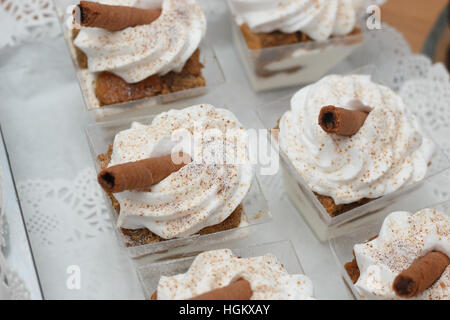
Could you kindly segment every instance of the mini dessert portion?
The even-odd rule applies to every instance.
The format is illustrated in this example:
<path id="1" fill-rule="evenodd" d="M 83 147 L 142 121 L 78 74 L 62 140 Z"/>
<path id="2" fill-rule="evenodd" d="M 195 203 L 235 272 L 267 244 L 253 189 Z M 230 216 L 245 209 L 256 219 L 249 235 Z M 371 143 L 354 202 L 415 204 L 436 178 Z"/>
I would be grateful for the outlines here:
<path id="1" fill-rule="evenodd" d="M 205 80 L 202 74 L 203 65 L 200 61 L 199 45 L 206 32 L 206 18 L 196 0 L 109 0 L 101 3 L 85 1 L 81 1 L 79 5 L 68 7 L 69 17 L 67 23 L 73 39 L 73 51 L 77 58 L 84 93 L 90 105 L 94 107 L 116 104 L 193 88 L 205 87 Z"/>
<path id="2" fill-rule="evenodd" d="M 149 126 L 134 122 L 130 129 L 119 132 L 115 138 L 107 153 L 99 156 L 101 171 L 98 176 L 99 183 L 109 195 L 118 214 L 117 226 L 121 228 L 129 246 L 136 246 L 198 234 L 212 233 L 230 229 L 247 224 L 247 218 L 241 204 L 248 192 L 254 176 L 253 167 L 249 159 L 247 133 L 233 114 L 228 110 L 216 108 L 210 105 L 199 105 L 180 110 L 172 110 L 158 115 Z"/>
<path id="3" fill-rule="evenodd" d="M 253 64 L 252 69 L 258 78 L 264 78 L 271 77 L 270 81 L 279 83 L 273 83 L 272 87 L 278 87 L 314 81 L 330 68 L 350 54 L 362 40 L 362 35 L 358 25 L 358 16 L 363 13 L 364 0 L 349 1 L 345 0 L 328 1 L 298 0 L 278 0 L 272 1 L 260 0 L 254 1 L 228 0 L 232 14 L 241 34 L 237 34 L 237 38 L 242 38 L 246 48 L 241 48 L 241 53 L 249 50 Z M 255 88 L 270 89 L 270 82 L 261 80 L 253 79 Z M 279 79 L 273 79 L 274 75 L 279 75 Z M 333 43 L 326 42 L 333 38 Z M 248 63 L 243 54 L 243 60 Z M 241 42 L 237 41 L 238 47 Z"/>
<path id="4" fill-rule="evenodd" d="M 449 216 L 434 209 L 425 209 L 413 214 L 406 212 L 393 212 L 384 221 L 379 235 L 365 243 L 354 245 L 354 260 L 346 264 L 345 268 L 357 290 L 363 298 L 372 299 L 394 299 L 411 298 L 423 300 L 450 300 L 450 220 Z"/>
<path id="5" fill-rule="evenodd" d="M 364 4 L 363 0 L 348 1 L 344 0 L 331 1 L 323 0 L 319 1 L 311 0 L 279 0 L 271 1 L 261 0 L 253 1 L 229 0 L 230 6 L 236 22 L 240 27 L 250 49 L 259 49 L 307 41 L 323 41 L 335 36 L 344 36 L 350 34 L 358 29 L 357 22 L 357 16 L 362 11 Z"/>
<path id="6" fill-rule="evenodd" d="M 401 97 L 389 88 L 372 82 L 370 76 L 360 75 L 340 76 L 331 74 L 316 83 L 302 89 L 294 95 L 291 101 L 291 110 L 286 112 L 279 121 L 279 140 L 280 148 L 305 183 L 315 194 L 319 201 L 332 218 L 375 199 L 391 193 L 405 186 L 416 183 L 424 178 L 434 151 L 434 145 L 431 140 L 425 137 L 415 117 L 410 114 Z"/>
<path id="7" fill-rule="evenodd" d="M 186 273 L 168 277 L 161 276 L 157 289 L 150 299 L 155 300 L 182 300 L 187 299 L 202 300 L 313 300 L 313 285 L 310 279 L 304 275 L 290 275 L 274 255 L 268 254 L 259 257 L 243 258 L 235 256 L 230 249 L 222 249 L 202 253 L 197 256 Z"/>

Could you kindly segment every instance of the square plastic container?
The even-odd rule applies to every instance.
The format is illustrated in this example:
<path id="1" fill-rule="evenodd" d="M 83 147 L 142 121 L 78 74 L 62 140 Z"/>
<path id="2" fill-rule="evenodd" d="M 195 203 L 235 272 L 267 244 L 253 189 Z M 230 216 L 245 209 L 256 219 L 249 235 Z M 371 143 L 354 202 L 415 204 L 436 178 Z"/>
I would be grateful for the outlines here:
<path id="1" fill-rule="evenodd" d="M 351 280 L 345 269 L 344 264 L 353 260 L 353 249 L 354 245 L 363 243 L 375 236 L 379 233 L 383 222 L 387 215 L 395 211 L 406 211 L 415 213 L 425 208 L 434 208 L 450 216 L 450 201 L 430 206 L 412 208 L 411 203 L 406 203 L 403 207 L 399 206 L 395 209 L 378 217 L 378 218 L 346 235 L 329 241 L 330 248 L 337 264 L 337 266 L 346 284 L 352 292 L 355 298 L 359 300 L 366 299 L 363 295 L 362 297 L 359 292 Z"/>
<path id="2" fill-rule="evenodd" d="M 436 151 L 432 159 L 425 179 L 415 184 L 404 187 L 392 193 L 379 198 L 361 206 L 355 208 L 335 217 L 329 215 L 292 164 L 285 153 L 280 148 L 279 153 L 283 161 L 281 161 L 284 184 L 287 192 L 292 202 L 305 219 L 320 240 L 324 241 L 347 233 L 351 230 L 367 223 L 377 214 L 382 213 L 390 204 L 394 203 L 404 195 L 409 193 L 417 189 L 419 193 L 423 192 L 423 184 L 431 177 L 442 172 L 449 167 L 449 161 L 446 155 L 439 147 L 446 142 L 441 140 L 446 136 L 441 134 L 434 129 L 426 127 L 427 123 L 421 123 L 426 135 L 433 140 L 436 146 Z M 291 96 L 288 96 L 267 105 L 259 107 L 257 111 L 266 128 L 272 128 L 276 127 L 278 121 L 284 113 L 290 109 Z M 365 71 L 371 71 L 370 67 L 360 69 L 365 72 L 357 72 L 360 74 L 367 74 Z M 277 139 L 269 138 L 278 149 Z"/>
<path id="3" fill-rule="evenodd" d="M 203 245 L 210 244 L 243 238 L 256 231 L 258 227 L 272 220 L 268 206 L 260 187 L 256 175 L 246 196 L 241 203 L 245 215 L 248 220 L 246 224 L 236 228 L 205 235 L 194 235 L 182 238 L 178 238 L 145 245 L 130 247 L 125 247 L 131 257 L 138 257 L 150 254 L 156 259 L 164 256 L 177 254 L 189 251 L 189 247 L 195 247 L 200 243 Z M 147 124 L 151 123 L 155 116 L 147 116 L 143 117 L 135 118 L 99 123 L 89 125 L 86 130 L 89 145 L 95 165 L 96 171 L 100 172 L 99 162 L 97 158 L 100 154 L 107 152 L 109 145 L 113 143 L 115 135 L 122 130 L 129 129 L 133 121 L 137 121 L 141 123 Z M 116 222 L 118 214 L 112 206 L 111 201 L 106 194 L 102 191 L 105 197 L 106 202 L 113 221 Z M 119 227 L 114 227 L 121 243 L 125 246 L 126 240 Z"/>
<path id="4" fill-rule="evenodd" d="M 95 84 L 96 74 L 88 71 L 88 69 L 81 69 L 77 63 L 75 47 L 72 38 L 72 30 L 67 27 L 65 19 L 67 19 L 66 8 L 70 5 L 74 5 L 80 2 L 76 0 L 64 0 L 62 1 L 54 0 L 55 6 L 65 40 L 69 50 L 75 69 L 78 81 L 86 107 L 93 113 L 94 117 L 97 121 L 110 120 L 115 116 L 120 115 L 125 112 L 138 112 L 143 109 L 147 110 L 151 108 L 151 113 L 154 114 L 170 109 L 166 104 L 185 99 L 193 98 L 206 94 L 221 84 L 225 83 L 225 77 L 221 67 L 214 51 L 208 40 L 205 37 L 200 44 L 200 61 L 204 66 L 202 73 L 206 81 L 206 86 L 184 90 L 180 91 L 137 100 L 110 105 L 100 106 L 95 94 Z"/>
<path id="5" fill-rule="evenodd" d="M 185 256 L 180 258 L 141 266 L 137 268 L 138 275 L 144 290 L 145 296 L 148 300 L 156 290 L 161 276 L 173 276 L 187 271 L 195 258 L 199 254 L 204 251 L 191 252 Z M 275 255 L 290 275 L 291 274 L 304 274 L 303 268 L 295 251 L 290 241 L 283 241 L 240 248 L 231 249 L 234 254 L 245 258 L 261 256 L 269 253 Z"/>
<path id="6" fill-rule="evenodd" d="M 260 49 L 250 49 L 247 44 L 241 31 L 233 16 L 233 10 L 231 2 L 227 0 L 231 14 L 231 24 L 234 44 L 240 56 L 250 83 L 255 91 L 261 91 L 298 85 L 300 86 L 311 83 L 317 80 L 321 77 L 329 70 L 343 60 L 362 44 L 364 36 L 363 32 L 364 28 L 360 27 L 361 33 L 338 37 L 334 37 L 324 41 L 311 41 Z"/>

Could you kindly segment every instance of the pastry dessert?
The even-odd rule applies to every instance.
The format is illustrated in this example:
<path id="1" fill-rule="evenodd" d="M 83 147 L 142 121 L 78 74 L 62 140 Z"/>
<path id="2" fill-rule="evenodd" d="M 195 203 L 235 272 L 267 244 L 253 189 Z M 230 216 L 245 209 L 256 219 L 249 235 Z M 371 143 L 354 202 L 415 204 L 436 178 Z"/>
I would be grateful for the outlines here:
<path id="1" fill-rule="evenodd" d="M 150 299 L 157 300 L 181 300 L 185 299 L 206 300 L 308 300 L 313 299 L 313 285 L 310 279 L 304 275 L 290 275 L 274 255 L 268 254 L 258 257 L 246 258 L 236 257 L 229 248 L 201 253 L 197 256 L 186 273 L 169 277 L 161 276 L 157 289 Z"/>
<path id="2" fill-rule="evenodd" d="M 206 20 L 203 12 L 196 0 L 131 0 L 110 0 L 99 2 L 81 1 L 79 5 L 69 7 L 67 24 L 72 35 L 72 51 L 77 58 L 83 90 L 90 106 L 97 107 L 116 104 L 205 86 L 205 80 L 202 74 L 199 45 L 206 32 Z"/>
<path id="3" fill-rule="evenodd" d="M 117 225 L 121 228 L 129 246 L 135 246 L 198 234 L 211 233 L 238 227 L 247 224 L 247 218 L 241 204 L 251 185 L 253 178 L 253 167 L 249 160 L 246 132 L 234 115 L 228 110 L 215 108 L 210 105 L 199 105 L 180 110 L 173 110 L 160 114 L 148 125 L 133 123 L 130 129 L 118 133 L 108 151 L 98 157 L 102 170 L 99 175 L 99 183 L 111 198 L 114 207 L 118 213 Z"/>
<path id="4" fill-rule="evenodd" d="M 413 184 L 424 178 L 434 151 L 434 145 L 431 140 L 425 137 L 415 117 L 410 114 L 401 97 L 389 88 L 372 82 L 370 76 L 360 75 L 341 76 L 330 75 L 317 82 L 298 91 L 291 100 L 291 109 L 284 114 L 279 122 L 279 132 L 278 136 L 280 148 L 289 162 L 307 186 L 315 195 L 330 216 L 334 217 L 377 198 L 392 193 L 405 186 Z"/>
<path id="5" fill-rule="evenodd" d="M 397 299 L 450 300 L 450 219 L 448 215 L 433 209 L 425 209 L 413 214 L 406 212 L 393 212 L 384 221 L 379 234 L 365 243 L 354 245 L 354 260 L 346 264 L 345 268 L 361 297 L 368 299 Z"/>
<path id="6" fill-rule="evenodd" d="M 327 71 L 352 52 L 362 41 L 362 34 L 358 24 L 358 16 L 362 15 L 364 2 L 360 0 L 352 1 L 323 1 L 301 0 L 254 1 L 228 0 L 236 25 L 234 29 L 236 44 L 245 64 L 255 90 L 262 90 L 315 81 Z"/>

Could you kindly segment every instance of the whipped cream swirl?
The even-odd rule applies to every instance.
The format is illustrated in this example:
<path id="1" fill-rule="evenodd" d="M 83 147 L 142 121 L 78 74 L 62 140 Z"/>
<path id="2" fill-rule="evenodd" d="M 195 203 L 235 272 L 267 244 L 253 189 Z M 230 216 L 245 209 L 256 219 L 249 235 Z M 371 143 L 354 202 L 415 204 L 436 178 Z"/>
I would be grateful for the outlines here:
<path id="1" fill-rule="evenodd" d="M 280 147 L 309 187 L 318 194 L 332 197 L 336 204 L 351 203 L 366 198 L 377 198 L 395 191 L 404 186 L 420 181 L 425 177 L 430 160 L 434 152 L 434 145 L 431 140 L 424 137 L 416 118 L 409 113 L 401 97 L 389 88 L 372 82 L 370 76 L 360 75 L 343 76 L 329 75 L 316 83 L 302 89 L 294 95 L 291 101 L 291 110 L 284 114 L 280 122 Z M 327 133 L 318 125 L 318 118 L 321 108 L 329 105 L 350 109 L 370 111 L 365 123 L 355 135 L 347 137 Z"/>
<path id="2" fill-rule="evenodd" d="M 249 281 L 253 294 L 250 300 L 309 300 L 313 299 L 313 285 L 310 279 L 304 275 L 289 275 L 282 265 L 274 255 L 268 254 L 260 257 L 244 258 L 238 258 L 228 249 L 217 250 L 205 252 L 197 256 L 187 272 L 170 277 L 162 276 L 157 289 L 157 296 L 158 300 L 177 300 L 188 299 L 221 287 L 226 286 L 235 281 L 241 278 Z"/>
<path id="3" fill-rule="evenodd" d="M 168 239 L 191 235 L 208 226 L 219 224 L 227 218 L 241 203 L 250 188 L 253 178 L 253 167 L 249 158 L 247 133 L 233 114 L 228 110 L 216 108 L 210 105 L 199 105 L 180 110 L 172 110 L 158 115 L 149 126 L 134 122 L 130 129 L 120 132 L 115 137 L 112 156 L 109 166 L 181 152 L 190 155 L 193 161 L 152 187 L 150 191 L 125 191 L 114 195 L 121 207 L 117 226 L 129 229 L 146 228 L 163 238 Z"/>
<path id="4" fill-rule="evenodd" d="M 171 71 L 180 72 L 187 61 L 198 47 L 206 31 L 206 19 L 202 10 L 196 0 L 109 0 L 100 2 L 104 4 L 132 6 L 145 9 L 163 8 L 159 18 L 150 24 L 127 28 L 116 32 L 112 32 L 99 28 L 88 28 L 82 27 L 74 42 L 75 46 L 82 50 L 88 56 L 88 67 L 91 72 L 109 71 L 117 75 L 129 83 L 135 83 L 155 74 L 164 75 Z"/>
<path id="5" fill-rule="evenodd" d="M 393 283 L 397 275 L 410 266 L 416 259 L 425 255 L 431 251 L 439 251 L 450 257 L 450 216 L 432 209 L 425 209 L 415 214 L 411 214 L 407 212 L 393 212 L 385 219 L 378 237 L 372 241 L 354 246 L 354 252 L 360 272 L 360 277 L 355 285 L 357 289 L 364 298 L 375 299 L 400 299 L 393 290 Z M 429 288 L 415 298 L 422 300 L 450 300 L 450 266 L 448 266 L 439 280 Z"/>
<path id="6" fill-rule="evenodd" d="M 275 31 L 281 31 L 285 33 L 294 33 L 300 31 L 307 34 L 311 38 L 318 41 L 325 40 L 332 36 L 340 36 L 349 34 L 354 30 L 357 24 L 357 17 L 361 12 L 364 4 L 364 0 L 229 0 L 231 9 L 238 25 L 246 23 L 254 33 L 265 33 Z"/>

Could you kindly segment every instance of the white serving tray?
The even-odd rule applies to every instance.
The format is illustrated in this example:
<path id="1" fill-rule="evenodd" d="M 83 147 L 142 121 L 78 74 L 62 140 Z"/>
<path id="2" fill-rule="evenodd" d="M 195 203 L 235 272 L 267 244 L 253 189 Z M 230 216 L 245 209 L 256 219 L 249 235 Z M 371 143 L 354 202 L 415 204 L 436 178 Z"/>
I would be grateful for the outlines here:
<path id="1" fill-rule="evenodd" d="M 2 251 L 9 269 L 14 272 L 24 281 L 26 288 L 30 294 L 30 298 L 37 300 L 43 299 L 43 296 L 40 283 L 36 269 L 32 250 L 29 241 L 24 221 L 20 204 L 17 194 L 13 176 L 10 169 L 8 155 L 0 126 L 0 166 L 2 170 L 2 186 L 3 196 L 2 211 L 4 215 L 5 241 L 5 246 Z"/>

